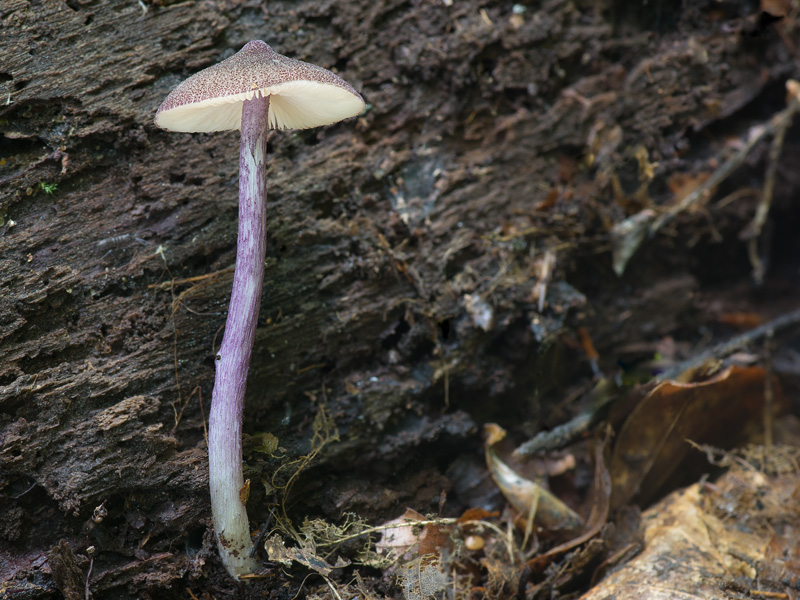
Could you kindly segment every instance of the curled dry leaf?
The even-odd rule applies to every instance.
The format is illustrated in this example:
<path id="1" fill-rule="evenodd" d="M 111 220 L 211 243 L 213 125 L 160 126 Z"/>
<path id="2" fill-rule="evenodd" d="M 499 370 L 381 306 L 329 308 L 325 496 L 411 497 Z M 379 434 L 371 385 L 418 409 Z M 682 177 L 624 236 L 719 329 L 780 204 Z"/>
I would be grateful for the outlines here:
<path id="1" fill-rule="evenodd" d="M 277 562 L 287 566 L 291 566 L 292 562 L 296 562 L 324 576 L 328 576 L 334 567 L 315 554 L 312 549 L 307 549 L 296 547 L 286 547 L 282 538 L 278 535 L 274 535 L 265 540 L 265 547 L 270 561 Z M 337 563 L 336 567 L 345 565 Z"/>
<path id="2" fill-rule="evenodd" d="M 624 272 L 627 264 L 646 237 L 649 229 L 657 217 L 657 213 L 650 208 L 646 208 L 612 227 L 610 234 L 612 246 L 612 259 L 614 272 L 620 277 Z"/>
<path id="3" fill-rule="evenodd" d="M 529 575 L 541 573 L 556 559 L 584 544 L 591 541 L 601 532 L 608 522 L 611 494 L 611 477 L 606 467 L 605 454 L 609 439 L 609 434 L 602 438 L 598 438 L 594 444 L 594 475 L 590 498 L 591 511 L 588 517 L 582 532 L 576 537 L 532 558 L 527 564 Z M 601 550 L 596 546 L 591 550 L 586 551 L 590 555 Z"/>
<path id="4" fill-rule="evenodd" d="M 394 556 L 408 559 L 412 558 L 411 551 L 419 541 L 420 528 L 414 523 L 424 521 L 425 517 L 415 510 L 407 508 L 403 515 L 395 519 L 385 522 L 381 526 L 384 530 L 381 538 L 375 545 L 376 552 L 385 556 Z"/>
<path id="5" fill-rule="evenodd" d="M 247 479 L 239 490 L 239 498 L 242 504 L 246 505 L 249 499 L 250 491 L 250 479 Z"/>
<path id="6" fill-rule="evenodd" d="M 521 476 L 498 457 L 493 445 L 504 437 L 505 431 L 496 424 L 487 424 L 484 429 L 486 436 L 486 446 L 485 450 L 487 466 L 494 481 L 509 503 L 523 518 L 528 519 L 532 516 L 533 523 L 544 529 L 552 531 L 563 530 L 573 531 L 581 528 L 584 522 L 577 513 L 550 492 L 537 483 Z"/>
<path id="7" fill-rule="evenodd" d="M 644 502 L 656 495 L 680 468 L 685 473 L 688 455 L 694 452 L 686 440 L 726 447 L 736 444 L 748 424 L 761 422 L 763 406 L 765 371 L 759 367 L 731 366 L 703 382 L 693 383 L 664 382 L 657 385 L 637 404 L 620 429 L 610 463 L 613 486 L 612 507 L 619 507 L 635 499 Z"/>

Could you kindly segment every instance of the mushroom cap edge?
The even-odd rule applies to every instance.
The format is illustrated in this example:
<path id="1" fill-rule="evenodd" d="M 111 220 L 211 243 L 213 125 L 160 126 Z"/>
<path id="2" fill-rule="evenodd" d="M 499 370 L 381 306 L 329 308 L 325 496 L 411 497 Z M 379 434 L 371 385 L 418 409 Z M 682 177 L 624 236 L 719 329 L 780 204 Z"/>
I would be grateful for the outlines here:
<path id="1" fill-rule="evenodd" d="M 363 99 L 349 84 L 327 69 L 275 53 L 267 44 L 261 41 L 252 41 L 231 57 L 193 75 L 177 86 L 166 98 L 156 113 L 155 124 L 162 129 L 185 132 L 210 132 L 239 129 L 241 124 L 241 111 L 243 102 L 258 96 L 270 96 L 269 127 L 276 129 L 304 129 L 333 123 L 360 114 L 366 108 Z"/>

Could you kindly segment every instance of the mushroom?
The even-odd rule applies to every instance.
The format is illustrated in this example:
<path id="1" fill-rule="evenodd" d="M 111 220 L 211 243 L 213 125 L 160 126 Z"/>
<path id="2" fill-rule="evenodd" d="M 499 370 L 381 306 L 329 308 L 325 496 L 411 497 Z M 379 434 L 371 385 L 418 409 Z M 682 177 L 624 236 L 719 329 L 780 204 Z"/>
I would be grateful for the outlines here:
<path id="1" fill-rule="evenodd" d="M 231 57 L 190 77 L 171 92 L 156 113 L 155 124 L 163 129 L 185 132 L 209 132 L 241 129 L 238 241 L 232 291 L 223 340 L 215 358 L 216 373 L 209 419 L 208 445 L 209 461 L 209 481 L 214 528 L 221 558 L 228 572 L 236 579 L 257 569 L 257 562 L 251 555 L 253 547 L 246 510 L 238 492 L 244 485 L 242 467 L 242 421 L 246 378 L 250 361 L 263 283 L 263 269 L 266 247 L 266 197 L 265 166 L 268 129 L 301 129 L 330 124 L 359 114 L 366 108 L 363 99 L 350 85 L 326 69 L 278 54 L 262 41 L 251 41 Z"/>

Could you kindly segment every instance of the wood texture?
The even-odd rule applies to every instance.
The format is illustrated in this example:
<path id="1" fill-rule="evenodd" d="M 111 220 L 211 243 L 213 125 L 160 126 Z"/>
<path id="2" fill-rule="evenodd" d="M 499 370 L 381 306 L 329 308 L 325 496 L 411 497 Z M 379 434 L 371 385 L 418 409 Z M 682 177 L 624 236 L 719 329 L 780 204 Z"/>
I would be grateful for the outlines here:
<path id="1" fill-rule="evenodd" d="M 660 32 L 649 29 L 651 15 L 629 14 L 599 2 L 552 0 L 512 10 L 512 5 L 476 2 L 334 1 L 268 2 L 238 1 L 4 0 L 0 9 L 0 485 L 0 577 L 11 590 L 33 589 L 28 598 L 59 597 L 46 554 L 63 539 L 79 554 L 96 545 L 93 598 L 185 598 L 185 586 L 229 587 L 210 542 L 204 426 L 213 378 L 213 357 L 225 316 L 235 251 L 238 135 L 201 135 L 173 134 L 155 129 L 152 120 L 160 101 L 185 77 L 230 55 L 251 39 L 264 39 L 281 53 L 333 69 L 362 93 L 369 107 L 362 117 L 320 130 L 276 133 L 269 142 L 267 255 L 265 285 L 245 408 L 247 433 L 274 432 L 289 457 L 308 451 L 312 416 L 321 402 L 327 403 L 343 440 L 326 448 L 295 507 L 297 519 L 312 509 L 336 520 L 344 510 L 360 509 L 370 518 L 389 518 L 400 505 L 435 511 L 448 461 L 478 444 L 476 425 L 487 419 L 537 424 L 549 410 L 540 402 L 567 371 L 587 373 L 579 355 L 551 342 L 567 328 L 592 316 L 585 294 L 596 298 L 598 345 L 606 348 L 651 317 L 672 324 L 691 308 L 690 293 L 653 315 L 653 303 L 626 298 L 625 286 L 649 284 L 647 278 L 616 281 L 611 274 L 606 231 L 630 210 L 614 195 L 613 176 L 633 199 L 643 183 L 635 149 L 643 148 L 657 183 L 674 171 L 695 172 L 752 123 L 741 109 L 783 106 L 782 81 L 793 67 L 790 51 L 774 29 L 752 37 L 744 29 L 751 15 L 748 3 L 727 2 L 720 17 L 703 3 L 663 15 Z M 265 519 L 270 501 L 259 478 L 269 481 L 277 459 L 251 460 L 250 518 Z M 688 270 L 686 243 L 653 240 L 658 273 Z M 557 257 L 544 311 L 538 309 L 546 251 Z M 671 199 L 661 183 L 649 189 L 656 203 Z M 105 503 L 110 516 L 96 524 L 91 513 Z M 736 223 L 724 232 L 736 248 Z"/>

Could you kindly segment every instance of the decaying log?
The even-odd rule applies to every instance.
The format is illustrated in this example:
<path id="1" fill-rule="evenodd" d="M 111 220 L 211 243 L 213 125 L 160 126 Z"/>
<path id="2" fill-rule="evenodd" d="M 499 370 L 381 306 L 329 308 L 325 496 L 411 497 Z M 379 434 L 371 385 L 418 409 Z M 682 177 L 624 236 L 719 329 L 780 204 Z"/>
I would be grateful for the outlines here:
<path id="1" fill-rule="evenodd" d="M 94 598 L 185 597 L 184 586 L 211 577 L 229 586 L 211 549 L 203 425 L 213 379 L 213 356 L 225 315 L 235 250 L 238 140 L 236 134 L 188 135 L 157 131 L 152 120 L 157 107 L 176 82 L 234 52 L 250 39 L 264 39 L 282 53 L 337 70 L 362 93 L 369 107 L 360 118 L 317 131 L 275 133 L 270 142 L 268 244 L 264 292 L 246 403 L 246 432 L 276 434 L 284 456 L 308 452 L 313 414 L 325 403 L 342 440 L 318 456 L 315 474 L 296 485 L 306 493 L 293 504 L 298 517 L 314 509 L 335 520 L 345 510 L 362 510 L 367 518 L 404 504 L 431 511 L 450 484 L 442 474 L 450 457 L 478 446 L 477 426 L 488 419 L 534 422 L 548 413 L 539 400 L 558 385 L 566 352 L 555 341 L 567 327 L 592 315 L 585 294 L 608 282 L 609 297 L 599 294 L 597 340 L 608 347 L 649 318 L 663 319 L 665 329 L 692 306 L 688 292 L 655 316 L 650 302 L 625 297 L 624 285 L 650 285 L 646 279 L 612 279 L 606 231 L 629 212 L 616 190 L 640 203 L 650 201 L 646 184 L 675 171 L 690 171 L 748 125 L 735 115 L 754 101 L 782 106 L 782 80 L 791 69 L 790 48 L 770 29 L 757 39 L 724 24 L 748 18 L 748 3 L 726 2 L 727 13 L 714 22 L 700 5 L 669 15 L 664 31 L 650 32 L 638 15 L 623 15 L 600 2 L 550 1 L 528 5 L 458 2 L 301 2 L 122 0 L 4 0 L 0 10 L 0 455 L 0 577 L 16 589 L 39 587 L 30 598 L 54 598 L 57 583 L 44 557 L 63 538 L 78 554 L 95 545 Z M 264 520 L 276 498 L 263 492 L 279 460 L 252 455 L 251 518 Z M 97 524 L 91 513 L 104 503 L 109 515 Z M 568 352 L 571 374 L 587 366 Z M 652 202 L 670 199 L 655 186 Z"/>

